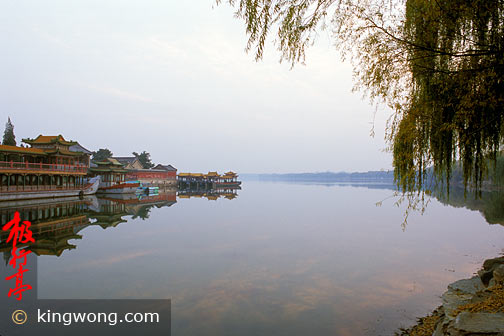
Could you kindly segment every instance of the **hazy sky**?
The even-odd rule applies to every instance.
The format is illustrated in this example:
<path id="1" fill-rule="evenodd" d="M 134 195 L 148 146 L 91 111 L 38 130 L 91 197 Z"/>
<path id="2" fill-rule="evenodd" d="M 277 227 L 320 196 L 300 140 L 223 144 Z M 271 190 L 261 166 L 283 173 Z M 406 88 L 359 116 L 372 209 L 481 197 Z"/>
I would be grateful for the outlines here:
<path id="1" fill-rule="evenodd" d="M 10 115 L 15 127 L 16 139 L 61 134 L 68 139 L 77 140 L 88 149 L 109 148 L 117 157 L 147 150 L 155 163 L 172 164 L 181 171 L 235 170 L 242 173 L 249 172 L 365 171 L 391 168 L 391 153 L 383 153 L 385 121 L 391 112 L 385 109 L 377 112 L 375 125 L 376 137 L 369 137 L 374 109 L 359 93 L 352 93 L 352 69 L 348 63 L 342 63 L 333 46 L 328 32 L 321 32 L 315 46 L 308 51 L 306 66 L 300 65 L 291 70 L 289 64 L 278 62 L 279 55 L 274 46 L 269 43 L 265 59 L 257 64 L 252 54 L 245 54 L 246 39 L 243 22 L 233 18 L 233 10 L 226 5 L 214 7 L 214 0 L 175 1 L 171 0 L 83 0 L 3 1 L 0 10 L 1 75 L 0 94 L 1 107 L 0 128 Z"/>

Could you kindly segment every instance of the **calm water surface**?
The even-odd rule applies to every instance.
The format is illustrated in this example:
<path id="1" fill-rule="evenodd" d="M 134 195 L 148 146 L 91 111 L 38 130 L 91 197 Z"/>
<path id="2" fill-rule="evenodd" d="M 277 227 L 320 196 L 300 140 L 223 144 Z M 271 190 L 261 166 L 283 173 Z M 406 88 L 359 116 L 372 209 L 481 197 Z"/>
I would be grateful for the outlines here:
<path id="1" fill-rule="evenodd" d="M 91 222 L 109 222 L 104 226 L 92 225 L 81 230 L 82 239 L 68 241 L 77 248 L 63 251 L 61 256 L 43 256 L 39 258 L 39 298 L 172 298 L 172 335 L 391 335 L 400 327 L 412 324 L 417 316 L 427 313 L 440 304 L 440 296 L 450 282 L 471 276 L 485 259 L 498 256 L 503 248 L 504 228 L 500 225 L 489 225 L 480 212 L 444 205 L 433 198 L 423 216 L 417 213 L 411 215 L 404 231 L 401 226 L 405 207 L 394 207 L 394 200 L 388 199 L 380 207 L 375 204 L 391 196 L 393 191 L 382 186 L 316 185 L 246 182 L 236 199 L 178 198 L 175 204 L 151 208 L 144 220 L 146 209 L 139 215 L 91 216 Z"/>

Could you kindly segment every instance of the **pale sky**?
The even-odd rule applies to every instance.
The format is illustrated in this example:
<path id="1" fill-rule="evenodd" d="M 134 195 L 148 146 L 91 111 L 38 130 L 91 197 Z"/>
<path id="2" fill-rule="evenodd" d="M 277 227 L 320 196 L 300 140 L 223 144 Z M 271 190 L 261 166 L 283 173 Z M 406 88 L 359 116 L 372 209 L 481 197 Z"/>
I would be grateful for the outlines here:
<path id="1" fill-rule="evenodd" d="M 234 171 L 245 173 L 356 171 L 391 169 L 391 154 L 385 152 L 384 129 L 390 110 L 380 108 L 374 118 L 375 109 L 360 92 L 352 93 L 352 69 L 349 63 L 343 63 L 332 44 L 329 31 L 320 32 L 316 45 L 308 51 L 306 65 L 297 65 L 292 71 L 288 63 L 278 63 L 279 54 L 272 43 L 268 44 L 265 59 L 257 64 L 253 53 L 245 54 L 246 39 L 243 22 L 233 17 L 233 11 L 228 5 L 214 6 L 214 0 L 175 1 L 171 0 L 60 0 L 2 1 L 0 11 L 1 74 L 0 72 L 1 132 L 8 116 L 12 119 L 19 145 L 21 138 L 61 134 L 67 139 L 75 140 L 88 149 L 108 148 L 117 156 L 130 156 L 132 152 L 149 151 L 155 163 L 172 164 L 183 172 Z M 374 138 L 369 136 L 373 119 L 376 133 Z"/>

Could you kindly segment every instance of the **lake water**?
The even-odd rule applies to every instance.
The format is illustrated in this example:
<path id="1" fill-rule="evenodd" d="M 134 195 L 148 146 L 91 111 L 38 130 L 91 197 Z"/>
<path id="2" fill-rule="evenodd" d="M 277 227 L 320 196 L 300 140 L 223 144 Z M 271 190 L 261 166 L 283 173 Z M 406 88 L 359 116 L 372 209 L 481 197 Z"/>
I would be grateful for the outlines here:
<path id="1" fill-rule="evenodd" d="M 440 304 L 440 296 L 451 282 L 472 276 L 485 259 L 500 255 L 503 247 L 504 229 L 501 225 L 490 225 L 479 211 L 445 205 L 435 199 L 431 200 L 424 215 L 412 212 L 405 227 L 401 225 L 406 206 L 394 206 L 393 191 L 383 185 L 320 185 L 261 182 L 244 182 L 236 198 L 179 198 L 159 203 L 150 209 L 132 204 L 99 201 L 102 213 L 87 216 L 93 225 L 75 226 L 74 231 L 83 238 L 68 240 L 77 248 L 69 249 L 65 239 L 53 247 L 54 255 L 42 255 L 38 261 L 38 294 L 40 298 L 172 298 L 172 335 L 392 335 L 400 327 L 411 325 L 416 318 L 429 312 Z M 381 207 L 375 204 L 383 200 Z"/>

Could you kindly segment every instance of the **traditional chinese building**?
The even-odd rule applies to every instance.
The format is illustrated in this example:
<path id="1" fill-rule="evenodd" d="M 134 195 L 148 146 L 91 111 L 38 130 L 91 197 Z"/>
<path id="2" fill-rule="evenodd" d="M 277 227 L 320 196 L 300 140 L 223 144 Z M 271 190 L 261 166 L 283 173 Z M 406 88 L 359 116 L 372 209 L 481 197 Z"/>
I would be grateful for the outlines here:
<path id="1" fill-rule="evenodd" d="M 113 158 L 109 158 L 101 162 L 94 162 L 94 166 L 89 169 L 90 176 L 100 176 L 100 184 L 98 192 L 107 193 L 134 193 L 139 185 L 139 183 L 125 183 L 126 179 L 125 177 L 127 172 L 128 172 L 120 162 Z"/>
<path id="2" fill-rule="evenodd" d="M 133 157 L 135 156 L 131 157 L 111 157 L 122 164 L 123 164 L 124 168 L 128 170 L 133 169 L 143 169 L 144 167 L 137 157 Z"/>
<path id="3" fill-rule="evenodd" d="M 228 172 L 221 176 L 221 181 L 224 182 L 238 182 L 237 180 L 238 176 L 237 174 L 231 171 Z"/>
<path id="4" fill-rule="evenodd" d="M 90 152 L 86 150 L 75 141 L 66 141 L 62 135 L 54 136 L 46 136 L 40 135 L 34 139 L 22 139 L 23 142 L 30 145 L 34 149 L 39 149 L 48 154 L 44 157 L 40 157 L 25 155 L 25 160 L 32 162 L 40 162 L 50 164 L 54 164 L 76 166 L 82 166 L 89 167 L 90 159 Z M 73 151 L 69 148 L 73 146 L 76 150 L 80 147 L 84 151 Z"/>
<path id="5" fill-rule="evenodd" d="M 76 144 L 69 147 L 69 150 L 73 152 L 81 152 L 89 155 L 90 157 L 93 153 L 93 152 L 87 149 L 81 145 L 77 142 L 76 143 Z M 89 164 L 88 165 L 89 167 Z"/>
<path id="6" fill-rule="evenodd" d="M 235 188 L 239 188 L 241 183 L 238 179 L 238 175 L 231 170 L 223 175 L 221 175 L 216 172 L 208 172 L 207 174 L 197 173 L 178 173 L 178 185 L 179 189 L 210 189 Z"/>
<path id="7" fill-rule="evenodd" d="M 88 171 L 89 163 L 89 153 L 70 150 L 70 147 L 79 144 L 74 141 L 67 141 L 61 135 L 53 136 L 46 136 L 40 135 L 34 139 L 23 139 L 22 141 L 31 147 L 0 145 L 0 200 L 78 195 L 80 191 L 87 190 L 89 186 L 85 177 Z"/>

